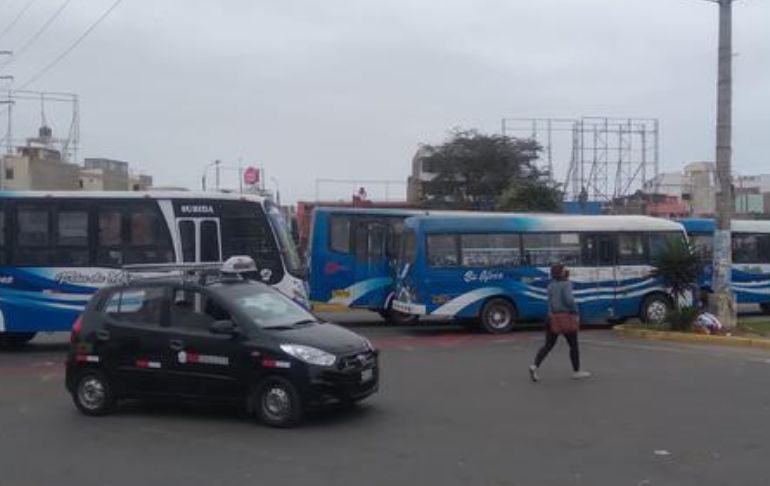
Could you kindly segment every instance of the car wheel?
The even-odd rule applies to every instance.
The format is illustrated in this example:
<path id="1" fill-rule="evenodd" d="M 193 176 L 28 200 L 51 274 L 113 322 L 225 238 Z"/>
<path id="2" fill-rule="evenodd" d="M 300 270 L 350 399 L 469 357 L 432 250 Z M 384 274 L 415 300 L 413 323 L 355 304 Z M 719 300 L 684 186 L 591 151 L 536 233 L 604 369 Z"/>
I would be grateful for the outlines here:
<path id="1" fill-rule="evenodd" d="M 36 336 L 36 332 L 28 332 L 24 333 L 0 333 L 0 349 L 6 349 L 8 350 L 21 348 Z"/>
<path id="2" fill-rule="evenodd" d="M 105 415 L 109 413 L 114 409 L 116 402 L 108 379 L 103 372 L 96 370 L 87 370 L 80 374 L 75 383 L 75 388 L 73 394 L 73 400 L 77 408 L 84 414 L 95 416 Z"/>
<path id="3" fill-rule="evenodd" d="M 302 404 L 297 390 L 293 383 L 287 379 L 280 377 L 272 377 L 265 380 L 258 388 L 252 398 L 252 408 L 263 423 L 270 426 L 284 428 L 292 427 L 300 421 L 302 416 Z"/>
<path id="4" fill-rule="evenodd" d="M 510 332 L 515 325 L 516 319 L 516 310 L 514 306 L 510 301 L 500 298 L 495 298 L 488 301 L 483 307 L 481 311 L 480 318 L 482 327 L 488 332 L 492 334 L 501 334 Z"/>
<path id="5" fill-rule="evenodd" d="M 770 302 L 765 302 L 760 304 L 760 308 L 763 313 L 767 315 L 770 315 Z"/>
<path id="6" fill-rule="evenodd" d="M 665 323 L 665 322 L 672 307 L 671 299 L 666 296 L 658 294 L 647 296 L 643 302 L 640 311 L 640 320 L 647 324 L 652 324 L 656 325 Z"/>

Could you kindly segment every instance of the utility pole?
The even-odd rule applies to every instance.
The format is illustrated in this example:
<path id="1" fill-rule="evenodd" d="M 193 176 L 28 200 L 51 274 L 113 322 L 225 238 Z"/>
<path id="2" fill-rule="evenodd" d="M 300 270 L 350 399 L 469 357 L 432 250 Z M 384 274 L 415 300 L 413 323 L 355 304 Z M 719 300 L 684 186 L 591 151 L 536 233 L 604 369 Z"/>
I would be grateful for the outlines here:
<path id="1" fill-rule="evenodd" d="M 714 292 L 713 311 L 727 329 L 736 327 L 737 319 L 735 299 L 731 289 L 732 252 L 731 235 L 731 225 L 735 204 L 731 165 L 732 144 L 732 4 L 734 0 L 709 0 L 719 4 L 718 90 L 717 99 L 716 147 L 716 171 L 719 187 L 717 198 L 717 229 L 715 233 L 712 288 Z"/>

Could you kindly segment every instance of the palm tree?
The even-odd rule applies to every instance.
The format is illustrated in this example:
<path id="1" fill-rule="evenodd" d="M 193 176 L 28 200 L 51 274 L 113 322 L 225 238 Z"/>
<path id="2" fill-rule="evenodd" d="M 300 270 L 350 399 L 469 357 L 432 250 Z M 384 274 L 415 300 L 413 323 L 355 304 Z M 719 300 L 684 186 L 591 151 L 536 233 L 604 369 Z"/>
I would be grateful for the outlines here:
<path id="1" fill-rule="evenodd" d="M 670 320 L 673 327 L 678 328 L 689 329 L 698 313 L 693 306 L 688 306 L 684 309 L 681 308 L 681 302 L 691 291 L 694 297 L 698 291 L 698 282 L 702 267 L 702 262 L 696 251 L 684 239 L 668 239 L 662 249 L 653 259 L 652 263 L 654 267 L 652 274 L 661 280 L 664 285 L 669 289 L 672 297 L 675 315 Z"/>

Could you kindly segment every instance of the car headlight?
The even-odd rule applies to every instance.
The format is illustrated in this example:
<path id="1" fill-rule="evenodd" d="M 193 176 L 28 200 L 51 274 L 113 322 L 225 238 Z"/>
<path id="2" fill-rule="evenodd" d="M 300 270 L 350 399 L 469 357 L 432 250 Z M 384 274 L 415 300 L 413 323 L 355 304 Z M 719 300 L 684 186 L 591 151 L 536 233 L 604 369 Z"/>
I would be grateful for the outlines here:
<path id="1" fill-rule="evenodd" d="M 336 360 L 336 356 L 316 348 L 308 346 L 292 344 L 283 344 L 279 347 L 286 353 L 304 362 L 315 365 L 322 366 L 332 366 Z"/>

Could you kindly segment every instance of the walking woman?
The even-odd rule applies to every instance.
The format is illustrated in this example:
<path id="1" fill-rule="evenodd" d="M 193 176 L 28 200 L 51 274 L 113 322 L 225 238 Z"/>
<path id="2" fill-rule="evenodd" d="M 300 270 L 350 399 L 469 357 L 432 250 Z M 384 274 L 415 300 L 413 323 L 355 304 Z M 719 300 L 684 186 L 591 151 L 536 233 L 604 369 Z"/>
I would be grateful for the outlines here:
<path id="1" fill-rule="evenodd" d="M 538 352 L 534 363 L 529 369 L 531 381 L 536 382 L 540 379 L 537 373 L 540 366 L 557 341 L 559 334 L 563 334 L 569 345 L 574 379 L 584 379 L 592 376 L 589 372 L 581 370 L 578 337 L 579 322 L 578 317 L 578 309 L 572 291 L 572 285 L 569 279 L 569 274 L 564 265 L 559 263 L 552 266 L 550 271 L 551 275 L 551 281 L 548 287 L 548 320 L 545 327 L 545 342 Z"/>

